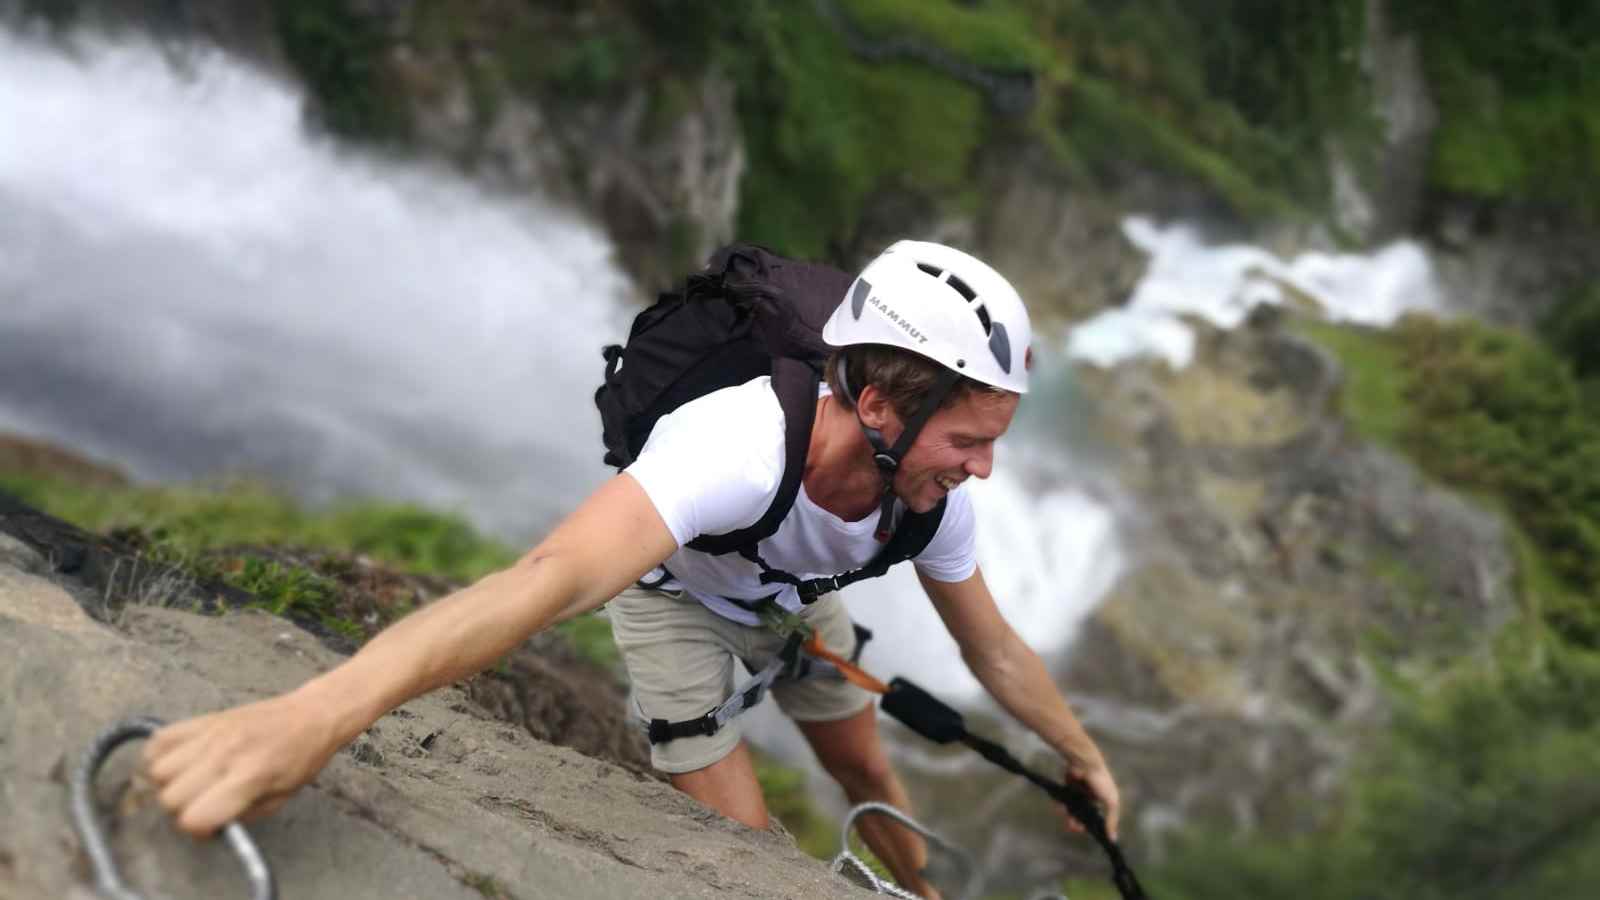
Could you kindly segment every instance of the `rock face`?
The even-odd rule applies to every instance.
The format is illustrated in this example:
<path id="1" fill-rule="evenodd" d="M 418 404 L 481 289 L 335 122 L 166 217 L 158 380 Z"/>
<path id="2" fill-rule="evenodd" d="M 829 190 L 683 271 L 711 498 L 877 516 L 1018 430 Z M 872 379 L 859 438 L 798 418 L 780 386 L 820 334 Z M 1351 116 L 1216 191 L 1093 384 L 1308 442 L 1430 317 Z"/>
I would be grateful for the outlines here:
<path id="1" fill-rule="evenodd" d="M 394 60 L 407 81 L 434 88 L 408 92 L 421 145 L 467 163 L 480 179 L 514 192 L 535 192 L 581 209 L 602 223 L 618 250 L 618 262 L 646 289 L 667 287 L 733 237 L 741 181 L 746 155 L 734 106 L 734 86 L 713 69 L 705 73 L 679 113 L 660 130 L 650 127 L 651 85 L 638 85 L 619 103 L 546 107 L 502 84 L 492 87 L 498 99 L 486 121 L 470 100 L 473 78 L 459 53 L 428 53 L 416 45 L 401 43 Z M 408 27 L 402 17 L 395 29 Z"/>
<path id="2" fill-rule="evenodd" d="M 651 776 L 533 738 L 525 728 L 496 719 L 458 686 L 413 701 L 384 717 L 276 815 L 250 829 L 276 871 L 282 897 L 415 898 L 859 897 L 856 889 L 798 851 L 782 832 L 756 832 L 721 818 Z M 111 722 L 139 713 L 174 719 L 258 699 L 290 688 L 337 663 L 339 656 L 306 631 L 257 610 L 206 616 L 159 606 L 125 605 L 105 623 L 85 613 L 103 601 L 28 544 L 4 533 L 11 516 L 0 516 L 0 814 L 0 898 L 91 898 L 85 858 L 68 820 L 66 780 L 94 735 Z M 245 896 L 243 874 L 222 842 L 195 844 L 171 829 L 145 786 L 130 777 L 138 751 L 118 749 L 97 778 L 98 799 L 126 878 L 148 896 Z"/>
<path id="3" fill-rule="evenodd" d="M 1236 332 L 1203 331 L 1195 364 L 1180 374 L 1142 363 L 1095 375 L 1106 426 L 1128 449 L 1126 477 L 1145 513 L 1127 543 L 1139 559 L 1081 636 L 1064 680 L 1127 783 L 1135 829 L 1157 851 L 1161 832 L 1184 823 L 1211 821 L 1244 833 L 1303 829 L 1317 824 L 1362 736 L 1382 723 L 1386 705 L 1372 666 L 1374 660 L 1406 672 L 1426 672 L 1431 664 L 1478 651 L 1515 612 L 1512 559 L 1498 518 L 1426 483 L 1405 460 L 1352 436 L 1333 407 L 1342 374 L 1331 358 L 1292 332 L 1278 312 L 1265 312 Z"/>

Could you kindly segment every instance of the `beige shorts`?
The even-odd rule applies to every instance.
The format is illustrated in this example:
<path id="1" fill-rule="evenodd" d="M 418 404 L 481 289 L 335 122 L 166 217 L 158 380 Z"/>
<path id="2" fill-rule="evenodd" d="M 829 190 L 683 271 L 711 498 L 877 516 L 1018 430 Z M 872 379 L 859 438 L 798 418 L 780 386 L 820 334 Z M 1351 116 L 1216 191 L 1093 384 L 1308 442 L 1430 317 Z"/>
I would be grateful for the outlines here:
<path id="1" fill-rule="evenodd" d="M 785 640 L 766 627 L 742 625 L 715 614 L 687 594 L 629 588 L 607 605 L 615 641 L 630 674 L 633 712 L 645 719 L 662 718 L 672 722 L 697 718 L 721 705 L 750 673 L 762 670 L 781 650 Z M 785 714 L 798 722 L 837 721 L 862 711 L 872 700 L 871 694 L 841 678 L 824 676 L 774 682 L 771 693 Z M 651 747 L 652 764 L 660 771 L 674 774 L 695 771 L 719 761 L 736 747 L 741 737 L 738 719 L 733 719 L 713 735 L 677 738 Z M 821 633 L 826 647 L 847 654 L 855 644 L 854 628 L 839 596 L 829 594 L 806 609 L 806 620 Z M 735 659 L 743 662 L 746 670 L 736 670 Z"/>

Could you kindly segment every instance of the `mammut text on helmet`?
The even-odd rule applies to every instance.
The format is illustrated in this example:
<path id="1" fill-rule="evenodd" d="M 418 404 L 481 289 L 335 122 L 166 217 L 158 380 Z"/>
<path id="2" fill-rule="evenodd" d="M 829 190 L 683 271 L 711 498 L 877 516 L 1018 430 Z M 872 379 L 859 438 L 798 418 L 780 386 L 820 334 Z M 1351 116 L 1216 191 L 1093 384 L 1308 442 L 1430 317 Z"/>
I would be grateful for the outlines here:
<path id="1" fill-rule="evenodd" d="M 927 342 L 928 338 L 917 328 L 895 310 L 882 301 L 877 295 L 873 294 L 868 296 L 867 302 L 874 308 L 881 312 L 885 317 L 905 330 L 910 337 L 916 340 L 921 344 Z"/>

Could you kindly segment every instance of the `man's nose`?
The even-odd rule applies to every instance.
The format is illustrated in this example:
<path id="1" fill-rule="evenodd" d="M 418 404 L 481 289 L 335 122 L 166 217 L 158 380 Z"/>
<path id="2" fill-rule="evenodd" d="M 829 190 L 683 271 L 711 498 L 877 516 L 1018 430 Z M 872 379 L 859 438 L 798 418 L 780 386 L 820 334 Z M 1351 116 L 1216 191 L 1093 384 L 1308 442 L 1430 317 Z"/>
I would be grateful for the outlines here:
<path id="1" fill-rule="evenodd" d="M 987 479 L 993 470 L 993 444 L 986 444 L 968 459 L 965 468 L 969 475 L 982 479 Z"/>

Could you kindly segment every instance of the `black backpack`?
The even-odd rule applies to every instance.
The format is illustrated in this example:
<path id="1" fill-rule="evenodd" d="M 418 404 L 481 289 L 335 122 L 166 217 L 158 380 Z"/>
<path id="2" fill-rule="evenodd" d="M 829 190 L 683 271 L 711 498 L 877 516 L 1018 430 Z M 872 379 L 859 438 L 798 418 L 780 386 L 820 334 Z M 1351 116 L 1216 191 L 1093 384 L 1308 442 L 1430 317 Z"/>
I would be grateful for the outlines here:
<path id="1" fill-rule="evenodd" d="M 606 346 L 604 381 L 594 396 L 602 421 L 606 463 L 621 469 L 634 462 L 656 421 L 692 399 L 769 374 L 786 421 L 786 463 L 777 495 L 762 518 L 750 526 L 720 535 L 698 535 L 686 545 L 711 555 L 738 552 L 763 568 L 762 581 L 796 584 L 805 602 L 864 578 L 880 576 L 892 565 L 918 555 L 934 536 L 945 509 L 944 501 L 925 515 L 907 511 L 880 553 L 864 568 L 831 578 L 802 580 L 768 566 L 760 557 L 756 544 L 775 533 L 793 505 L 801 483 L 814 420 L 822 366 L 831 348 L 821 339 L 821 328 L 855 280 L 848 273 L 827 265 L 786 259 L 754 244 L 732 244 L 714 253 L 704 270 L 688 277 L 683 290 L 666 292 L 634 319 L 626 344 Z"/>

